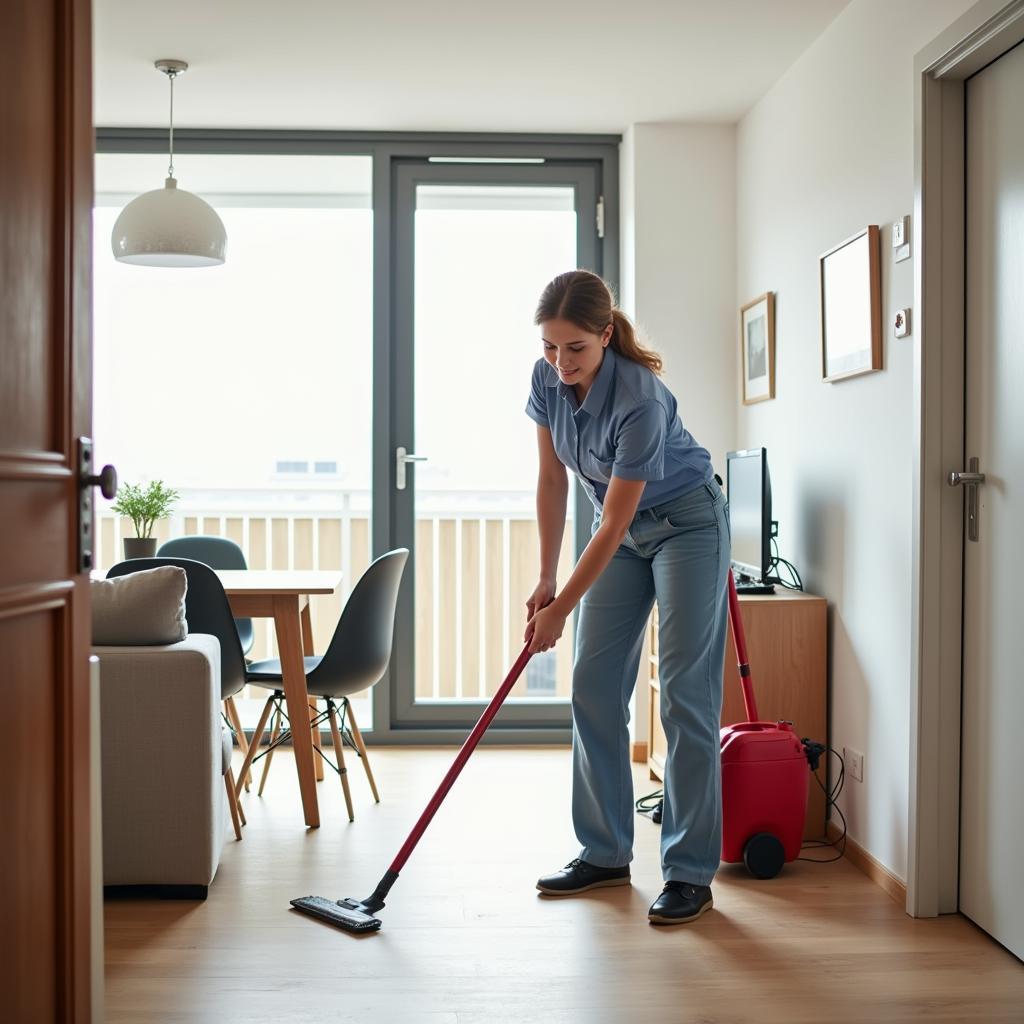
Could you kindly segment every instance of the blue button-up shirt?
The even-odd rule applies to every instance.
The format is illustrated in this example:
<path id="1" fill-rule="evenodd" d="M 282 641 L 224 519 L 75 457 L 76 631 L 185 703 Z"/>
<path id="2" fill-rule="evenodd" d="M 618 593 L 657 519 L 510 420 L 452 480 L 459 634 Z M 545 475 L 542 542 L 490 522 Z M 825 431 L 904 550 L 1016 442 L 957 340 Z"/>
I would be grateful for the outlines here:
<path id="1" fill-rule="evenodd" d="M 619 355 L 607 346 L 601 364 L 583 403 L 578 403 L 573 385 L 562 384 L 555 369 L 543 357 L 535 364 L 526 412 L 534 421 L 550 430 L 556 455 L 577 476 L 597 509 L 602 505 L 611 477 L 647 481 L 638 507 L 640 511 L 676 498 L 714 478 L 709 453 L 695 441 L 678 418 L 676 399 L 656 374 L 641 364 Z"/>

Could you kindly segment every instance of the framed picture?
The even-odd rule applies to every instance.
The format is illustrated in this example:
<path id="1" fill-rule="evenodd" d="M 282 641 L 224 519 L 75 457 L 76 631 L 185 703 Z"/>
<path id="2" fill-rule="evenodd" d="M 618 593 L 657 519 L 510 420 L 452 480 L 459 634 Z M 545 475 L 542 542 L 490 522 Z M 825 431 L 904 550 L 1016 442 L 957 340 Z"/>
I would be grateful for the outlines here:
<path id="1" fill-rule="evenodd" d="M 873 224 L 819 257 L 822 361 L 823 381 L 831 382 L 882 369 L 882 345 L 879 228 Z"/>
<path id="2" fill-rule="evenodd" d="M 743 378 L 743 404 L 750 404 L 775 398 L 775 343 L 774 320 L 774 296 L 772 292 L 767 292 L 742 306 L 740 312 L 741 342 L 741 355 Z"/>

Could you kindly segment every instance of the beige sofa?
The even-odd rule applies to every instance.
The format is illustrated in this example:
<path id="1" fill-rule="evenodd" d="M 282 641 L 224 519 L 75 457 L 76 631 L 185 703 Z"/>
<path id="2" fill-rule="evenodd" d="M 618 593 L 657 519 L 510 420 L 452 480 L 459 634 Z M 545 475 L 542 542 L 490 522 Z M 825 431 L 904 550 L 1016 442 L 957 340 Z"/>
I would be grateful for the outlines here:
<path id="1" fill-rule="evenodd" d="M 230 824 L 224 778 L 230 764 L 231 743 L 220 718 L 220 651 L 216 637 L 193 633 L 179 642 L 158 646 L 94 646 L 93 651 L 99 659 L 103 850 L 104 886 L 158 886 L 163 896 L 203 899 L 215 875 Z"/>

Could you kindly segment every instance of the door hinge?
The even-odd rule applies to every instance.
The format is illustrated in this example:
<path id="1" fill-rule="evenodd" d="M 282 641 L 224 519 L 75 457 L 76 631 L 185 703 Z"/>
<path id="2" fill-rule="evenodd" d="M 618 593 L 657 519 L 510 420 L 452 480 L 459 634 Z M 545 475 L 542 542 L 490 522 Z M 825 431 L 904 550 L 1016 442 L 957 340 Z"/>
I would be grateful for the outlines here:
<path id="1" fill-rule="evenodd" d="M 598 238 L 603 239 L 605 235 L 605 201 L 603 196 L 599 196 L 596 207 L 596 226 Z"/>

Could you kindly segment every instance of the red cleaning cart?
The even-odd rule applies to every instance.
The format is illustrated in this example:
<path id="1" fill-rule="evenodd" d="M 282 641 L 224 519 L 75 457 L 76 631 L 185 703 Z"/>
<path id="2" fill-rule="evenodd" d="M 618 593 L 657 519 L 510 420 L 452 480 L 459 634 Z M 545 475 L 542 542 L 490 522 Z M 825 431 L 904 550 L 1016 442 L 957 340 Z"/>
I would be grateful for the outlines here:
<path id="1" fill-rule="evenodd" d="M 722 770 L 723 827 L 722 860 L 731 863 L 743 862 L 756 878 L 771 878 L 778 874 L 784 864 L 798 858 L 802 844 L 811 767 L 808 751 L 789 721 L 764 722 L 759 720 L 734 577 L 729 571 L 729 611 L 736 651 L 747 721 L 722 727 L 720 735 Z"/>

